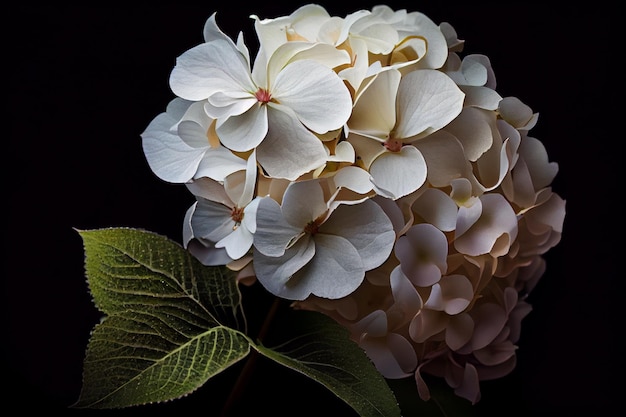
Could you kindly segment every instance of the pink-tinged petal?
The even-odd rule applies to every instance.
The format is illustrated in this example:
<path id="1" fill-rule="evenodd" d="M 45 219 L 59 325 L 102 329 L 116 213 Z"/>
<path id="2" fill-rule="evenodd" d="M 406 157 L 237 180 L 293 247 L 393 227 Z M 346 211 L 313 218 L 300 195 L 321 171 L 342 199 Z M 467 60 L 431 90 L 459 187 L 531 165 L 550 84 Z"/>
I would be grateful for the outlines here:
<path id="1" fill-rule="evenodd" d="M 436 227 L 440 230 L 445 232 L 454 230 L 456 226 L 458 207 L 454 201 L 444 192 L 436 188 L 430 188 L 425 190 L 423 194 L 414 202 L 412 206 L 416 213 L 420 215 L 424 220 Z"/>
<path id="2" fill-rule="evenodd" d="M 503 301 L 503 306 L 505 309 L 507 316 L 511 312 L 513 308 L 517 305 L 518 301 L 518 292 L 512 287 L 506 287 L 503 291 L 502 295 Z"/>
<path id="3" fill-rule="evenodd" d="M 293 181 L 302 175 L 323 165 L 326 161 L 326 152 L 321 141 L 300 123 L 293 112 L 287 107 L 269 103 L 270 111 L 268 111 L 269 123 L 269 129 L 266 137 L 257 149 L 257 159 L 270 177 L 287 179 Z"/>
<path id="4" fill-rule="evenodd" d="M 340 128 L 347 122 L 352 110 L 352 99 L 349 91 L 344 83 L 332 69 L 312 60 L 298 60 L 286 66 L 278 75 L 272 90 L 273 97 L 280 103 L 292 109 L 303 124 L 316 133 L 323 133 Z"/>
<path id="5" fill-rule="evenodd" d="M 374 310 L 358 321 L 350 326 L 351 333 L 359 335 L 368 335 L 376 338 L 386 336 L 388 331 L 387 317 L 384 311 L 380 310 Z"/>
<path id="6" fill-rule="evenodd" d="M 496 365 L 485 367 L 487 366 L 482 366 L 477 370 L 479 375 L 479 380 L 490 380 L 499 379 L 511 373 L 515 369 L 517 361 L 517 355 L 512 355 L 509 359 L 502 363 Z"/>
<path id="7" fill-rule="evenodd" d="M 402 378 L 409 376 L 416 369 L 418 362 L 413 345 L 403 336 L 396 333 L 389 333 L 386 339 L 387 345 L 400 367 L 404 373 L 402 375 L 398 374 L 397 377 Z"/>
<path id="8" fill-rule="evenodd" d="M 256 89 L 250 75 L 248 63 L 246 59 L 231 41 L 219 39 L 208 43 L 204 43 L 188 50 L 178 57 L 175 66 L 170 75 L 170 86 L 174 94 L 182 98 L 193 101 L 198 101 L 206 99 L 216 92 L 247 91 L 255 91 Z"/>
<path id="9" fill-rule="evenodd" d="M 509 315 L 508 325 L 510 328 L 510 335 L 509 337 L 512 343 L 516 343 L 519 339 L 521 332 L 521 323 L 522 319 L 526 317 L 532 310 L 532 306 L 528 303 L 520 301 L 511 312 Z"/>
<path id="10" fill-rule="evenodd" d="M 356 98 L 354 108 L 347 124 L 351 132 L 361 132 L 366 134 L 384 138 L 392 131 L 396 122 L 396 97 L 397 91 L 401 78 L 400 72 L 396 70 L 387 70 L 376 75 L 373 80 L 361 94 Z"/>
<path id="11" fill-rule="evenodd" d="M 398 359 L 408 360 L 402 356 L 409 356 L 409 362 L 411 353 L 416 356 L 411 346 L 401 345 L 397 341 L 396 343 L 401 355 L 399 359 L 396 357 L 388 344 L 387 338 L 375 338 L 366 336 L 358 343 L 375 365 L 377 370 L 386 378 L 397 379 L 406 377 L 412 375 L 404 371 Z"/>
<path id="12" fill-rule="evenodd" d="M 404 230 L 406 226 L 406 221 L 404 217 L 402 210 L 396 201 L 376 195 L 371 199 L 378 204 L 383 210 L 392 223 L 394 231 L 396 232 L 396 236 L 401 236 L 399 235 L 404 234 Z M 345 169 L 343 167 L 342 171 Z"/>
<path id="13" fill-rule="evenodd" d="M 459 314 L 451 318 L 447 328 L 446 329 L 445 337 L 446 343 L 451 350 L 458 350 L 468 343 L 471 339 L 474 328 L 474 322 L 468 314 L 462 313 L 464 314 Z"/>
<path id="14" fill-rule="evenodd" d="M 518 231 L 517 226 L 517 218 L 511 206 L 508 202 L 501 194 L 495 193 L 491 194 L 486 194 L 480 197 L 482 205 L 482 212 L 478 220 L 473 223 L 469 229 L 464 225 L 459 228 L 459 222 L 464 208 L 459 208 L 459 221 L 457 221 L 457 237 L 455 238 L 454 245 L 459 252 L 472 256 L 477 256 L 483 254 L 490 253 L 496 256 L 501 256 L 507 253 L 511 243 L 516 239 Z M 468 231 L 463 233 L 464 228 Z"/>
<path id="15" fill-rule="evenodd" d="M 465 107 L 458 117 L 445 127 L 445 130 L 453 135 L 459 140 L 462 145 L 468 160 L 474 162 L 478 159 L 493 146 L 493 126 L 495 126 L 497 116 L 495 112 L 484 110 L 474 107 Z"/>
<path id="16" fill-rule="evenodd" d="M 413 340 L 418 343 L 423 343 L 431 337 L 443 331 L 447 326 L 449 322 L 449 316 L 441 313 L 441 312 L 428 309 L 422 309 L 412 320 L 409 326 L 409 333 L 412 339 Z"/>
<path id="17" fill-rule="evenodd" d="M 395 246 L 395 255 L 400 260 L 402 271 L 414 285 L 422 287 L 428 287 L 438 282 L 447 268 L 448 243 L 446 237 L 442 232 L 432 225 L 427 223 L 423 223 L 412 226 L 405 234 L 399 238 Z"/>
<path id="18" fill-rule="evenodd" d="M 327 221 L 320 226 L 319 234 L 340 235 L 350 242 L 361 258 L 364 270 L 370 270 L 379 266 L 390 256 L 395 240 L 395 233 L 390 220 L 380 206 L 371 200 L 367 200 L 355 205 L 341 205 L 335 210 Z"/>
<path id="19" fill-rule="evenodd" d="M 474 297 L 474 292 L 472 284 L 468 278 L 462 275 L 449 275 L 441 278 L 438 283 L 433 285 L 428 299 L 425 304 L 425 307 L 435 310 L 444 311 L 450 315 L 455 315 L 460 313 L 467 308 Z"/>
<path id="20" fill-rule="evenodd" d="M 374 160 L 369 170 L 375 184 L 377 188 L 384 190 L 385 194 L 389 193 L 391 198 L 397 199 L 407 195 L 415 191 L 425 183 L 427 172 L 426 162 L 420 151 L 410 144 L 402 147 L 399 152 L 384 152 Z"/>
<path id="21" fill-rule="evenodd" d="M 254 235 L 254 245 L 259 252 L 264 255 L 270 257 L 278 257 L 282 256 L 293 238 L 302 232 L 302 228 L 292 226 L 284 219 L 280 205 L 270 197 L 263 197 L 258 203 L 256 219 L 256 231 Z"/>
<path id="22" fill-rule="evenodd" d="M 403 76 L 398 91 L 397 104 L 398 112 L 395 133 L 397 138 L 420 138 L 428 135 L 444 127 L 461 113 L 464 98 L 464 94 L 452 80 L 442 72 L 434 70 L 415 70 Z"/>
<path id="23" fill-rule="evenodd" d="M 421 400 L 426 401 L 430 400 L 431 396 L 430 391 L 424 379 L 421 374 L 421 369 L 422 365 L 419 365 L 415 372 L 415 377 L 418 394 Z"/>
<path id="24" fill-rule="evenodd" d="M 386 378 L 395 379 L 404 378 L 411 375 L 417 365 L 417 358 L 414 350 L 411 344 L 403 336 L 393 333 L 389 333 L 386 337 L 376 338 L 366 336 L 361 339 L 359 344 L 365 351 L 367 355 L 374 363 L 378 371 Z"/>
<path id="25" fill-rule="evenodd" d="M 293 182 L 287 188 L 284 194 L 282 204 L 282 210 L 284 218 L 288 223 L 296 228 L 304 229 L 308 223 L 315 220 L 326 212 L 327 206 L 319 180 L 314 179 L 305 181 Z"/>
<path id="26" fill-rule="evenodd" d="M 506 312 L 499 306 L 493 303 L 486 303 L 473 308 L 471 312 L 472 317 L 475 323 L 474 333 L 472 339 L 472 349 L 477 350 L 483 348 L 492 342 L 502 330 L 507 320 Z"/>
<path id="27" fill-rule="evenodd" d="M 265 256 L 255 248 L 253 255 L 253 261 L 258 280 L 266 290 L 279 297 L 291 300 L 303 300 L 311 294 L 311 285 L 305 280 L 294 275 L 313 259 L 316 252 L 315 244 L 309 235 L 305 235 L 286 251 L 283 256 L 275 257 Z"/>
<path id="28" fill-rule="evenodd" d="M 361 257 L 357 251 L 348 240 L 340 236 L 328 235 L 319 233 L 313 237 L 315 244 L 315 254 L 310 261 L 294 274 L 286 289 L 281 296 L 292 299 L 302 299 L 311 294 L 324 298 L 335 299 L 344 297 L 355 291 L 361 284 L 365 275 L 365 271 Z"/>
<path id="29" fill-rule="evenodd" d="M 404 323 L 409 321 L 421 310 L 423 303 L 421 298 L 415 287 L 403 273 L 398 265 L 390 274 L 390 282 L 394 303 L 389 310 L 387 314 L 394 323 Z"/>
<path id="30" fill-rule="evenodd" d="M 476 369 L 471 363 L 466 363 L 463 375 L 463 378 L 460 386 L 454 390 L 455 394 L 470 401 L 474 405 L 479 401 L 481 397 L 479 381 L 478 374 Z"/>
<path id="31" fill-rule="evenodd" d="M 493 366 L 498 365 L 507 361 L 515 354 L 517 347 L 512 342 L 507 340 L 501 343 L 489 345 L 482 349 L 476 350 L 473 353 L 477 360 L 482 364 L 488 366 Z"/>
<path id="32" fill-rule="evenodd" d="M 252 149 L 258 146 L 264 139 L 268 131 L 268 111 L 266 105 L 257 104 L 253 106 L 243 114 L 230 117 L 222 120 L 218 120 L 216 127 L 216 132 L 224 146 L 234 151 L 244 152 Z"/>
<path id="33" fill-rule="evenodd" d="M 471 170 L 471 166 L 465 155 L 464 150 L 460 142 L 451 134 L 443 130 L 440 130 L 423 139 L 411 143 L 421 151 L 425 159 L 427 167 L 427 181 L 435 187 L 446 187 L 455 179 L 463 177 L 468 178 L 472 175 Z"/>

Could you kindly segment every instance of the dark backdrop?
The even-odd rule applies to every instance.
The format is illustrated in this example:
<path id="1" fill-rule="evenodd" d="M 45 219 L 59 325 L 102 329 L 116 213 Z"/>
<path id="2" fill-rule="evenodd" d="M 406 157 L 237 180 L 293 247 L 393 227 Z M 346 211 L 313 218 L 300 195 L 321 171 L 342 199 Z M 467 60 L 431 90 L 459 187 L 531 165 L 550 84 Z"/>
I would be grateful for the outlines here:
<path id="1" fill-rule="evenodd" d="M 152 174 L 143 156 L 139 134 L 173 97 L 167 79 L 178 55 L 202 41 L 203 22 L 216 10 L 218 25 L 232 37 L 242 30 L 252 48 L 255 40 L 250 13 L 265 18 L 287 15 L 304 2 L 279 7 L 261 3 L 245 6 L 225 1 L 215 6 L 206 1 L 204 6 L 86 7 L 10 7 L 6 13 L 5 90 L 5 119 L 9 126 L 3 160 L 8 207 L 4 219 L 3 337 L 4 405 L 10 409 L 77 416 L 93 413 L 67 408 L 79 397 L 82 362 L 90 331 L 100 318 L 91 301 L 84 276 L 82 242 L 73 228 L 86 229 L 114 226 L 145 228 L 180 241 L 181 220 L 192 199 L 184 186 L 164 183 Z M 394 1 L 386 3 L 393 8 L 421 11 L 437 23 L 448 20 L 466 42 L 465 52 L 486 54 L 491 60 L 501 96 L 515 95 L 541 115 L 531 134 L 544 142 L 551 160 L 559 163 L 560 170 L 552 188 L 568 201 L 563 240 L 547 254 L 548 270 L 529 299 L 535 310 L 524 320 L 516 370 L 506 378 L 482 384 L 483 399 L 476 407 L 479 415 L 568 415 L 596 409 L 600 415 L 623 404 L 623 350 L 620 343 L 623 326 L 623 287 L 618 269 L 624 255 L 623 182 L 624 99 L 622 57 L 623 30 L 617 8 L 598 2 L 577 6 L 548 7 L 518 3 L 486 4 Z M 350 415 L 351 410 L 327 392 L 302 376 L 261 361 L 239 408 L 277 415 L 308 415 L 314 411 Z M 209 381 L 196 393 L 168 404 L 92 414 L 106 416 L 167 415 L 186 412 L 206 416 L 219 409 L 242 366 L 237 365 Z M 322 3 L 332 15 L 342 15 L 377 3 L 348 4 Z"/>

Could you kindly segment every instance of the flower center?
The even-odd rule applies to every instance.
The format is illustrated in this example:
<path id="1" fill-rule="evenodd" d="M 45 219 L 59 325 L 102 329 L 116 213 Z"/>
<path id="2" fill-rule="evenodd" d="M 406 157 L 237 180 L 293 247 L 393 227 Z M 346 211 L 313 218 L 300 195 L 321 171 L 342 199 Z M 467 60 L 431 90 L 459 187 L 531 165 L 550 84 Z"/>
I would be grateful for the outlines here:
<path id="1" fill-rule="evenodd" d="M 401 149 L 403 145 L 402 141 L 395 139 L 394 139 L 390 137 L 390 138 L 386 140 L 383 144 L 384 147 L 388 150 L 392 152 L 399 152 Z"/>
<path id="2" fill-rule="evenodd" d="M 323 222 L 323 218 L 324 216 L 322 215 L 314 220 L 310 221 L 305 227 L 303 231 L 311 235 L 315 235 L 317 233 L 320 226 Z"/>
<path id="3" fill-rule="evenodd" d="M 236 230 L 240 225 L 244 217 L 244 208 L 234 207 L 231 210 L 231 217 L 235 224 L 233 227 L 233 230 Z"/>
<path id="4" fill-rule="evenodd" d="M 271 99 L 271 94 L 266 90 L 262 88 L 258 88 L 260 89 L 255 93 L 255 96 L 259 102 L 263 104 L 267 103 L 272 100 Z"/>

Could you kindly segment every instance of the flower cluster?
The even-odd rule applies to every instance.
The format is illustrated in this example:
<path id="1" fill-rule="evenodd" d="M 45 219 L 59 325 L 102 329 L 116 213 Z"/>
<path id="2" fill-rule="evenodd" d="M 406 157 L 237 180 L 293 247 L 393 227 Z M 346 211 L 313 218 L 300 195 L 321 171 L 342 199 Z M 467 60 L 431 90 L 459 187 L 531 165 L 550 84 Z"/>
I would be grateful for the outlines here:
<path id="1" fill-rule="evenodd" d="M 515 97 L 500 97 L 490 60 L 484 55 L 461 55 L 464 44 L 449 23 L 436 24 L 423 14 L 379 6 L 340 17 L 330 15 L 320 5 L 310 4 L 280 18 L 262 19 L 251 15 L 260 46 L 253 60 L 240 32 L 235 42 L 218 28 L 215 13 L 204 24 L 204 42 L 181 54 L 170 76 L 170 87 L 176 96 L 142 133 L 144 154 L 155 175 L 168 182 L 185 184 L 196 200 L 186 214 L 183 229 L 183 245 L 205 265 L 228 265 L 244 285 L 259 282 L 270 294 L 293 301 L 293 308 L 324 312 L 346 327 L 386 379 L 415 377 L 420 397 L 430 398 L 424 373 L 443 377 L 458 395 L 474 403 L 480 399 L 479 380 L 498 378 L 513 370 L 521 320 L 532 308 L 524 299 L 546 269 L 542 255 L 560 241 L 566 202 L 550 189 L 558 169 L 540 141 L 527 134 L 537 121 L 537 114 Z"/>

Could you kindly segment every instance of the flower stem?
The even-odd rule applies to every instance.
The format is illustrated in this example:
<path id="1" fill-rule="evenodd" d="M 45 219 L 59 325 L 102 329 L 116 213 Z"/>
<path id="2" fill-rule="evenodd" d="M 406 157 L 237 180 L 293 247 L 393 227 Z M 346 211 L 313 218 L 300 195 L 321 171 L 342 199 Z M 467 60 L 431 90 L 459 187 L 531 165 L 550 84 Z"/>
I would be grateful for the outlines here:
<path id="1" fill-rule="evenodd" d="M 229 417 L 233 407 L 241 397 L 252 376 L 259 354 L 256 349 L 251 349 L 250 353 L 247 358 L 246 362 L 235 383 L 222 409 L 221 417 Z M 275 298 L 273 303 L 269 310 L 259 331 L 257 338 L 257 342 L 261 342 L 267 333 L 271 323 L 277 311 L 281 301 L 279 298 Z"/>

